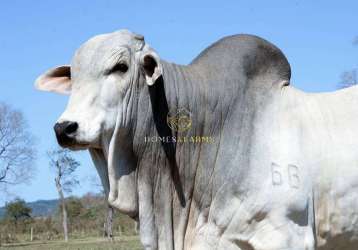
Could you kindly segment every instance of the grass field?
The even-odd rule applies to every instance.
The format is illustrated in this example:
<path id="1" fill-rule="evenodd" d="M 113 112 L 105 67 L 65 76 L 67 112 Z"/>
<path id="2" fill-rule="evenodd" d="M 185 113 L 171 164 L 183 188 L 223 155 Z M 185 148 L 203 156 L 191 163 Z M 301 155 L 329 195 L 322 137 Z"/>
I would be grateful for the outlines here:
<path id="1" fill-rule="evenodd" d="M 71 240 L 67 243 L 63 241 L 51 241 L 43 242 L 39 241 L 33 242 L 23 243 L 5 244 L 0 247 L 0 249 L 19 250 L 141 250 L 143 249 L 137 236 L 125 236 L 121 237 L 117 237 L 114 242 L 109 242 L 105 239 L 101 238 L 91 238 Z"/>

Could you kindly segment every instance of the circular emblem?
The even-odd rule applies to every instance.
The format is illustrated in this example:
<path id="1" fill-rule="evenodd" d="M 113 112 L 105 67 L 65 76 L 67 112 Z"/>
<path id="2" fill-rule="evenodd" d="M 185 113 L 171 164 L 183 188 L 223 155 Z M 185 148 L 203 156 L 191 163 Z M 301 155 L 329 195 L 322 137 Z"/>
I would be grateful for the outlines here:
<path id="1" fill-rule="evenodd" d="M 173 112 L 169 112 L 167 116 L 167 123 L 168 125 L 173 131 L 182 132 L 190 129 L 192 124 L 191 113 L 187 110 L 185 108 L 181 108 Z"/>

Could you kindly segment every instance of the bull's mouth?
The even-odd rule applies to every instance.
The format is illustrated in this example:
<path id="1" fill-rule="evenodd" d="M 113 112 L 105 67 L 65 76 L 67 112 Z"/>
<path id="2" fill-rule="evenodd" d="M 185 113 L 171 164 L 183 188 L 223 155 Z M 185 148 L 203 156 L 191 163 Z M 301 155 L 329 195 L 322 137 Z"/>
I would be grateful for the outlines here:
<path id="1" fill-rule="evenodd" d="M 71 150 L 76 151 L 81 150 L 85 150 L 89 148 L 90 147 L 90 143 L 80 142 L 73 138 L 68 138 L 67 140 L 63 140 L 63 139 L 56 136 L 57 138 L 58 143 L 61 147 L 70 149 Z"/>
<path id="2" fill-rule="evenodd" d="M 74 151 L 85 150 L 92 148 L 98 148 L 95 144 L 87 142 L 77 140 L 74 138 L 70 138 L 66 140 L 63 140 L 57 136 L 57 141 L 60 146 L 64 148 L 67 148 Z"/>
<path id="3" fill-rule="evenodd" d="M 86 143 L 77 143 L 75 144 L 74 144 L 66 146 L 65 147 L 71 150 L 76 151 L 82 150 L 86 150 L 90 148 L 90 144 Z"/>
<path id="4" fill-rule="evenodd" d="M 97 143 L 98 139 L 96 137 L 88 135 L 84 137 L 84 132 L 80 129 L 80 125 L 76 122 L 70 121 L 59 121 L 61 122 L 58 122 L 54 125 L 54 129 L 56 137 L 58 143 L 61 147 L 70 149 L 71 150 L 83 150 L 91 148 L 89 147 L 94 147 Z"/>

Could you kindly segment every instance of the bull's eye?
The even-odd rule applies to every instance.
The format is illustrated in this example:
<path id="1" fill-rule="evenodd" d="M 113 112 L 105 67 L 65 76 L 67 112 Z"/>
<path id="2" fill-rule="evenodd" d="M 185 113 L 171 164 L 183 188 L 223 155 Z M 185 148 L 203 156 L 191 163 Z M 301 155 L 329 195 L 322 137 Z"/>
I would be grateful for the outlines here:
<path id="1" fill-rule="evenodd" d="M 108 74 L 117 73 L 115 72 L 123 73 L 127 72 L 128 68 L 128 66 L 124 63 L 119 63 L 117 64 L 116 64 L 113 68 L 109 70 L 107 74 Z"/>

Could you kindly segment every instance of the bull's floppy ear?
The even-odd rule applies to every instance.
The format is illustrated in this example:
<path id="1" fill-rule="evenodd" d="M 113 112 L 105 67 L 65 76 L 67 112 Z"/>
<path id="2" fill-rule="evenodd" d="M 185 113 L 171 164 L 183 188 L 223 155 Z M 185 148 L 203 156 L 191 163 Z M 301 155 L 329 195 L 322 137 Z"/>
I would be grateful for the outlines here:
<path id="1" fill-rule="evenodd" d="M 35 87 L 40 90 L 45 91 L 55 92 L 61 94 L 70 94 L 71 92 L 71 77 L 70 66 L 68 65 L 63 65 L 49 70 L 37 78 L 35 82 Z"/>
<path id="2" fill-rule="evenodd" d="M 141 67 L 145 75 L 145 79 L 147 84 L 151 87 L 161 75 L 162 77 L 162 72 L 163 72 L 161 63 L 159 57 L 154 51 L 150 50 L 143 52 L 143 53 L 140 60 Z"/>

